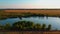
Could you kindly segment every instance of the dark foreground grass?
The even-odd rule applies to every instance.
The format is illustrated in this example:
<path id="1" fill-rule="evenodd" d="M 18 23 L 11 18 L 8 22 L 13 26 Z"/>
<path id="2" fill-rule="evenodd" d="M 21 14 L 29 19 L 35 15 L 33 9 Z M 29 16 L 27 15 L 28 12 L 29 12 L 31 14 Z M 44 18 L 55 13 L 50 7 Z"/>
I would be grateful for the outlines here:
<path id="1" fill-rule="evenodd" d="M 0 31 L 0 34 L 60 34 L 60 31 L 43 31 L 45 32 L 37 31 L 4 31 L 6 32 Z"/>

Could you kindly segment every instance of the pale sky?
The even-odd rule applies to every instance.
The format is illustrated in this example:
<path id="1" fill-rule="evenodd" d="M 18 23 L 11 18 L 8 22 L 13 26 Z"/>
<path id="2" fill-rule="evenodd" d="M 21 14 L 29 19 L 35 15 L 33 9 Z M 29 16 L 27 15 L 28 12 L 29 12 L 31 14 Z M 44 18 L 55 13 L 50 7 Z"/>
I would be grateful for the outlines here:
<path id="1" fill-rule="evenodd" d="M 11 8 L 15 8 L 13 9 L 17 8 L 21 8 L 26 9 L 24 8 L 28 9 L 26 8 L 30 9 L 34 8 L 34 9 L 38 8 L 36 9 L 47 8 L 51 8 L 55 9 L 56 8 L 60 8 L 60 0 L 0 0 L 0 9 Z"/>

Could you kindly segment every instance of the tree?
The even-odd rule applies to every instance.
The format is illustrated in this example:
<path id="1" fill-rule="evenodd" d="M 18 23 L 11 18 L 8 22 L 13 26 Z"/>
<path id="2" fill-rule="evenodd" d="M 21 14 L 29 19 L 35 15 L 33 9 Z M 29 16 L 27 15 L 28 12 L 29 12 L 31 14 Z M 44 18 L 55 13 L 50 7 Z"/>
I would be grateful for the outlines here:
<path id="1" fill-rule="evenodd" d="M 49 24 L 47 29 L 48 31 L 51 30 L 51 24 Z"/>
<path id="2" fill-rule="evenodd" d="M 26 28 L 32 30 L 34 26 L 34 23 L 29 21 L 25 24 L 25 27 L 28 27 Z"/>
<path id="3" fill-rule="evenodd" d="M 20 21 L 13 24 L 14 29 L 23 30 L 29 30 L 33 29 L 34 23 L 29 21 Z"/>
<path id="4" fill-rule="evenodd" d="M 4 25 L 3 27 L 1 23 L 0 25 L 0 30 L 4 30 Z"/>
<path id="5" fill-rule="evenodd" d="M 37 30 L 46 31 L 46 25 L 47 24 L 43 24 L 41 27 L 41 25 L 37 23 L 37 24 L 32 23 L 34 22 L 26 21 L 18 21 L 20 22 L 15 22 L 12 27 L 14 30 Z M 47 29 L 50 30 L 51 28 L 51 24 L 50 26 L 49 24 Z"/>
<path id="6" fill-rule="evenodd" d="M 38 24 L 35 24 L 34 28 L 37 30 L 41 30 L 41 25 L 37 23 Z"/>
<path id="7" fill-rule="evenodd" d="M 11 27 L 10 23 L 6 23 L 5 27 L 4 25 L 5 30 L 10 30 L 11 28 Z"/>
<path id="8" fill-rule="evenodd" d="M 44 31 L 46 30 L 46 24 L 43 24 L 41 30 Z"/>

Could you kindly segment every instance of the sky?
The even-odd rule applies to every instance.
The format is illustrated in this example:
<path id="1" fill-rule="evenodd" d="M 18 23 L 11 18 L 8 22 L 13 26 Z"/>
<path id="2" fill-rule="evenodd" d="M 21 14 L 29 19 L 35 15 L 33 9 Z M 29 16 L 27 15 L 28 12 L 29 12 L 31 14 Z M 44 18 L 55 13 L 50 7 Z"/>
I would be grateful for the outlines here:
<path id="1" fill-rule="evenodd" d="M 15 8 L 20 9 L 22 8 L 23 9 L 45 9 L 43 8 L 52 9 L 59 9 L 60 7 L 60 0 L 0 0 L 0 9 L 12 8 L 17 9 Z"/>

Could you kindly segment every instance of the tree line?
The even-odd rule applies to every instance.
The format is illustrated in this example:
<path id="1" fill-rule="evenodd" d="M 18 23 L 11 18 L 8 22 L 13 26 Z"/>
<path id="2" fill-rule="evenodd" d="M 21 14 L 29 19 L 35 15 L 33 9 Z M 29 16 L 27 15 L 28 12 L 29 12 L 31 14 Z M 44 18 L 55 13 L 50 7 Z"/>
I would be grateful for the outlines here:
<path id="1" fill-rule="evenodd" d="M 35 24 L 34 22 L 26 21 L 19 21 L 12 24 L 12 25 L 8 23 L 7 23 L 3 26 L 4 25 L 0 25 L 0 30 L 4 30 L 15 31 L 47 31 L 51 30 L 51 24 L 48 25 L 48 27 L 46 27 L 46 24 L 42 24 L 42 25 L 38 23 Z"/>

